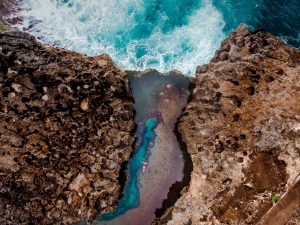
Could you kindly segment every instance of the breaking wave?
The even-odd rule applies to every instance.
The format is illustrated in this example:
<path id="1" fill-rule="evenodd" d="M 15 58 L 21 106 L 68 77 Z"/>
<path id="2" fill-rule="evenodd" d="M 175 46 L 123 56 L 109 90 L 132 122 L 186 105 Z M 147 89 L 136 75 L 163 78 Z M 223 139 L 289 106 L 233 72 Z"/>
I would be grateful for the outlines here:
<path id="1" fill-rule="evenodd" d="M 37 37 L 43 42 L 73 50 L 89 55 L 97 55 L 104 52 L 109 54 L 115 62 L 125 69 L 132 70 L 141 70 L 152 68 L 164 72 L 176 69 L 188 74 L 193 74 L 197 66 L 208 62 L 212 57 L 215 51 L 228 33 L 242 22 L 246 23 L 252 28 L 264 27 L 269 31 L 284 38 L 288 43 L 300 47 L 299 33 L 300 29 L 300 0 L 285 1 L 281 0 L 179 0 L 21 0 L 20 9 L 15 17 L 21 18 L 20 23 L 15 25 L 17 28 L 25 30 Z"/>

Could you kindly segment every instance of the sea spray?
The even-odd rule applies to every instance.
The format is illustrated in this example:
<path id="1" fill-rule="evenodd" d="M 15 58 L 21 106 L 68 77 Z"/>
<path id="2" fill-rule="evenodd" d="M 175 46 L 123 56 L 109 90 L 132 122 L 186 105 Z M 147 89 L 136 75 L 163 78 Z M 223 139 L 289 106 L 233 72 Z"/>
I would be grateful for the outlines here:
<path id="1" fill-rule="evenodd" d="M 177 69 L 187 74 L 194 74 L 196 66 L 208 62 L 225 37 L 223 31 L 224 23 L 221 13 L 215 8 L 210 0 L 124 0 L 120 1 L 114 0 L 40 0 L 22 0 L 21 5 L 21 10 L 16 16 L 23 18 L 22 22 L 15 26 L 29 32 L 44 42 L 56 45 L 90 55 L 97 55 L 104 52 L 109 54 L 115 62 L 125 69 L 134 70 L 144 70 L 148 68 L 153 68 L 163 72 Z"/>
<path id="2" fill-rule="evenodd" d="M 210 60 L 224 38 L 241 23 L 245 23 L 253 29 L 264 28 L 275 35 L 279 36 L 295 47 L 300 47 L 300 0 L 291 0 L 287 1 L 277 0 L 173 0 L 48 0 L 22 0 L 19 4 L 20 11 L 11 16 L 19 21 L 16 27 L 27 31 L 40 39 L 41 41 L 90 55 L 96 55 L 107 52 L 119 66 L 129 70 L 143 70 L 151 68 L 164 72 L 176 69 L 186 74 L 194 75 L 197 66 L 206 63 Z"/>

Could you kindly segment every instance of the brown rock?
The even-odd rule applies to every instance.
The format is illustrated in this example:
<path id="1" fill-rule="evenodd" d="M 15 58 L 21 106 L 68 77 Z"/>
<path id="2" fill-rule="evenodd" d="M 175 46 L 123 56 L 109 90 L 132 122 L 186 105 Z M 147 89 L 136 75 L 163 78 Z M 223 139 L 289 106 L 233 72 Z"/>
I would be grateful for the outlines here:
<path id="1" fill-rule="evenodd" d="M 0 225 L 27 224 L 68 224 L 82 220 L 92 221 L 96 216 L 115 209 L 120 192 L 120 187 L 118 179 L 121 164 L 128 159 L 132 149 L 134 124 L 133 119 L 133 101 L 128 84 L 127 76 L 124 72 L 117 68 L 108 56 L 87 57 L 76 53 L 49 47 L 44 47 L 27 34 L 16 31 L 0 33 L 0 185 Z M 119 157 L 108 159 L 113 153 Z"/>
<path id="2" fill-rule="evenodd" d="M 209 64 L 198 68 L 195 80 L 196 84 L 188 104 L 179 122 L 179 130 L 193 161 L 193 168 L 190 185 L 174 207 L 169 225 L 180 225 L 188 221 L 192 224 L 198 225 L 221 224 L 254 224 L 273 206 L 268 199 L 272 191 L 281 195 L 292 185 L 300 170 L 300 153 L 299 149 L 300 137 L 300 51 L 287 46 L 282 40 L 262 31 L 250 31 L 242 25 L 226 39 Z"/>

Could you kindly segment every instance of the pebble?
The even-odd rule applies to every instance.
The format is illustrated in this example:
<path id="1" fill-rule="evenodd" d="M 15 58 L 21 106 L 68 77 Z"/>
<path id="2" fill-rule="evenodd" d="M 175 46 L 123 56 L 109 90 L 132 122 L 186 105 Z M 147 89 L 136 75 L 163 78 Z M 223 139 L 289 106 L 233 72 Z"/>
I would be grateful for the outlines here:
<path id="1" fill-rule="evenodd" d="M 69 93 L 73 93 L 73 91 L 71 87 L 66 85 L 66 87 Z"/>
<path id="2" fill-rule="evenodd" d="M 116 168 L 117 166 L 118 165 L 114 162 L 113 161 L 110 165 L 109 163 L 109 167 L 108 165 L 109 169 L 111 169 L 111 170 Z"/>
<path id="3" fill-rule="evenodd" d="M 172 84 L 168 84 L 165 86 L 169 89 L 173 87 L 173 85 Z"/>
<path id="4" fill-rule="evenodd" d="M 90 169 L 90 170 L 92 174 L 96 174 L 98 171 L 97 167 L 94 165 L 95 166 L 91 166 Z"/>
<path id="5" fill-rule="evenodd" d="M 101 186 L 99 181 L 95 181 L 94 183 L 93 181 L 93 185 L 96 189 L 97 188 Z"/>
<path id="6" fill-rule="evenodd" d="M 100 204 L 101 208 L 106 208 L 107 206 L 107 205 L 106 201 L 102 200 L 100 200 Z"/>
<path id="7" fill-rule="evenodd" d="M 19 73 L 11 68 L 8 68 L 8 72 L 6 72 L 10 75 L 15 75 Z"/>
<path id="8" fill-rule="evenodd" d="M 89 101 L 88 103 L 89 100 L 88 99 L 84 99 L 82 102 L 81 100 L 80 107 L 83 111 L 87 111 L 89 108 Z"/>
<path id="9" fill-rule="evenodd" d="M 14 83 L 13 82 L 11 87 L 18 93 L 22 92 L 21 85 Z"/>
<path id="10" fill-rule="evenodd" d="M 101 67 L 108 65 L 107 64 L 107 60 L 103 59 L 99 59 L 98 61 L 98 65 Z"/>
<path id="11" fill-rule="evenodd" d="M 42 100 L 46 101 L 50 100 L 49 99 L 48 95 L 43 95 L 42 98 Z"/>
<path id="12" fill-rule="evenodd" d="M 112 152 L 109 156 L 109 160 L 110 158 L 111 160 L 115 158 L 115 156 Z"/>
<path id="13" fill-rule="evenodd" d="M 16 96 L 15 92 L 10 92 L 8 95 L 9 98 L 14 98 Z"/>

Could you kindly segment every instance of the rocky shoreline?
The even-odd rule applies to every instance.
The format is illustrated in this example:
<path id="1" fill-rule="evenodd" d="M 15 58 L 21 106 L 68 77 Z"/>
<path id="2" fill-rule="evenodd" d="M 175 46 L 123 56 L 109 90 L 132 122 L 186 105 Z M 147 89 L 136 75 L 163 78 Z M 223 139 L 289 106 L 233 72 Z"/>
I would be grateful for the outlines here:
<path id="1" fill-rule="evenodd" d="M 132 150 L 134 129 L 135 131 L 133 101 L 126 73 L 117 68 L 107 55 L 102 55 L 95 57 L 87 57 L 76 53 L 41 45 L 30 35 L 17 31 L 0 33 L 0 83 L 1 87 L 0 100 L 0 144 L 0 224 L 68 224 L 82 220 L 92 221 L 97 216 L 114 209 L 120 194 L 120 185 L 118 181 L 121 165 L 128 160 Z"/>
<path id="2" fill-rule="evenodd" d="M 181 134 L 193 161 L 193 171 L 191 175 L 191 182 L 185 193 L 176 203 L 172 212 L 172 219 L 163 224 L 198 224 L 256 224 L 272 206 L 271 192 L 280 196 L 290 188 L 300 171 L 300 163 L 299 158 L 300 148 L 299 144 L 300 140 L 299 126 L 300 122 L 300 110 L 298 102 L 300 101 L 300 51 L 287 46 L 283 41 L 261 30 L 250 31 L 242 25 L 225 40 L 209 64 L 197 68 L 194 88 L 191 100 L 179 121 L 178 129 Z M 292 222 L 296 218 L 285 218 L 281 217 L 278 224 L 297 224 Z"/>
<path id="3" fill-rule="evenodd" d="M 98 216 L 115 208 L 124 184 L 124 168 L 133 150 L 135 129 L 133 99 L 126 73 L 119 69 L 107 55 L 88 57 L 76 53 L 41 45 L 30 35 L 16 31 L 0 33 L 0 121 L 0 224 L 69 224 L 80 221 L 92 221 Z M 299 200 L 298 183 L 294 184 L 300 172 L 300 58 L 300 51 L 288 46 L 281 40 L 261 30 L 249 31 L 245 25 L 240 25 L 223 43 L 209 64 L 197 68 L 188 103 L 176 125 L 174 132 L 181 147 L 185 161 L 183 181 L 172 186 L 166 200 L 156 212 L 157 217 L 153 224 L 183 225 L 237 224 L 257 224 L 261 219 L 267 224 L 276 206 L 271 194 L 279 197 L 287 192 L 286 196 L 297 196 L 282 199 L 292 205 Z M 297 224 L 300 220 L 300 207 L 292 207 L 289 211 L 277 219 L 278 224 Z"/>

